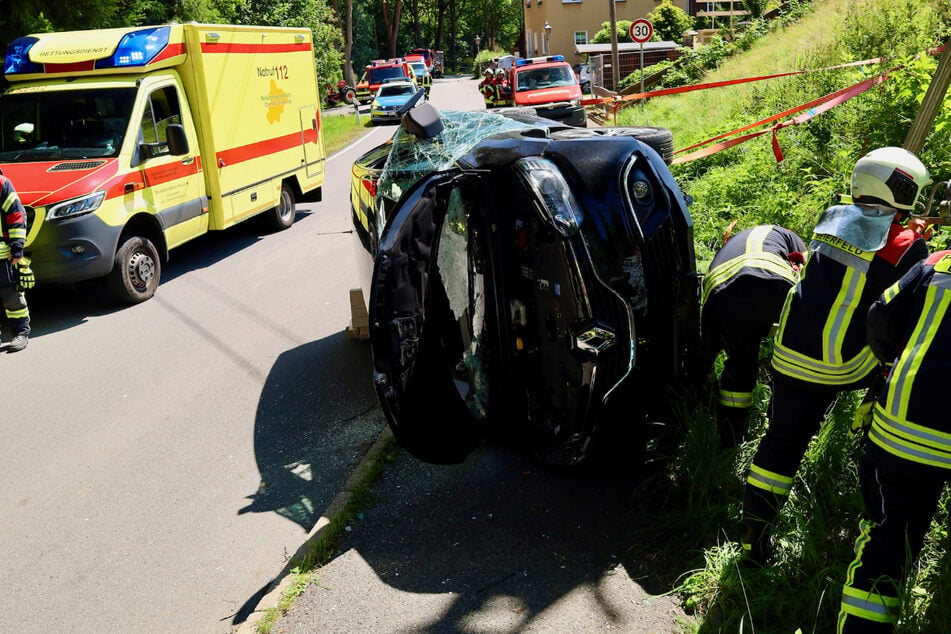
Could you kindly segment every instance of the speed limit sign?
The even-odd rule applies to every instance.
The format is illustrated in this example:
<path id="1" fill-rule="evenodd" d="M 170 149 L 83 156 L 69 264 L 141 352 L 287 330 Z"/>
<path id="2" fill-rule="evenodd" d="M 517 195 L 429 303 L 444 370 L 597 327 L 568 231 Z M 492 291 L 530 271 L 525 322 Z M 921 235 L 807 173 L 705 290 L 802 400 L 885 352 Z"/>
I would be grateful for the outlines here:
<path id="1" fill-rule="evenodd" d="M 633 21 L 628 32 L 633 42 L 642 44 L 649 41 L 653 35 L 654 30 L 652 23 L 647 19 L 641 18 Z"/>

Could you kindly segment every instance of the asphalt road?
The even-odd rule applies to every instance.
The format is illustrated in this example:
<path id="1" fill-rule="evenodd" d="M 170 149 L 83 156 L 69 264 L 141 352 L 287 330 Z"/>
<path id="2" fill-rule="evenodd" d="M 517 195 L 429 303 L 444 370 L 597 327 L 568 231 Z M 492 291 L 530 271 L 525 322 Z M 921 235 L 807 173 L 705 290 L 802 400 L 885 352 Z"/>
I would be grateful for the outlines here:
<path id="1" fill-rule="evenodd" d="M 250 223 L 203 237 L 174 251 L 155 298 L 130 308 L 115 305 L 103 289 L 38 288 L 30 292 L 33 333 L 28 349 L 15 355 L 0 353 L 0 367 L 4 376 L 0 510 L 3 528 L 0 552 L 0 632 L 228 632 L 300 544 L 384 425 L 370 384 L 368 347 L 345 336 L 349 318 L 349 289 L 357 286 L 350 229 L 349 170 L 354 158 L 393 131 L 376 128 L 364 142 L 329 159 L 323 202 L 298 207 L 297 222 L 287 231 L 267 235 Z"/>
<path id="2" fill-rule="evenodd" d="M 392 126 L 371 128 L 362 140 L 329 158 L 322 202 L 298 206 L 297 221 L 289 230 L 271 235 L 248 223 L 201 238 L 174 250 L 156 297 L 138 306 L 117 306 L 99 285 L 80 289 L 38 287 L 29 293 L 33 334 L 25 352 L 0 356 L 6 382 L 0 426 L 2 546 L 0 550 L 0 632 L 229 632 L 255 608 L 268 585 L 305 538 L 385 425 L 371 386 L 368 346 L 348 339 L 349 289 L 357 286 L 349 205 L 349 170 L 355 158 L 396 131 Z M 451 78 L 433 90 L 442 107 L 459 108 L 467 99 Z"/>

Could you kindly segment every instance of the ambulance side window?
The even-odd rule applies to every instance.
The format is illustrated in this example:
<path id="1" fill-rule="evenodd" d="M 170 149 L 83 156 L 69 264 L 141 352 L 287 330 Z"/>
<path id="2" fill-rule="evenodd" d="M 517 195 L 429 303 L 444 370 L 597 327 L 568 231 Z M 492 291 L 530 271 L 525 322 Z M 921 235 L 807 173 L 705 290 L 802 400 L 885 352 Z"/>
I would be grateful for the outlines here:
<path id="1" fill-rule="evenodd" d="M 141 141 L 151 147 L 151 157 L 168 154 L 168 150 L 165 131 L 169 124 L 181 124 L 182 120 L 178 96 L 176 88 L 171 85 L 157 90 L 151 93 L 148 99 L 141 124 Z"/>

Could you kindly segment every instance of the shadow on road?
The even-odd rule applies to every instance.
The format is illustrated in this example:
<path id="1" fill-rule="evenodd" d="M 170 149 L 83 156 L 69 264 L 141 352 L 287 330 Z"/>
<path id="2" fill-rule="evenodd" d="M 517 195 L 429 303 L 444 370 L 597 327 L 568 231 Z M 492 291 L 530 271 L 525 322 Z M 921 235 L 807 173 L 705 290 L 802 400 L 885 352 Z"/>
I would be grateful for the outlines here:
<path id="1" fill-rule="evenodd" d="M 32 338 L 68 329 L 85 323 L 89 318 L 108 314 L 127 308 L 127 304 L 120 303 L 108 291 L 104 278 L 72 284 L 41 284 L 26 293 L 31 315 Z M 255 218 L 223 231 L 211 232 L 173 250 L 167 263 L 163 264 L 160 287 L 156 293 L 161 293 L 161 285 L 189 272 L 207 267 L 237 253 L 272 233 L 262 228 L 263 223 Z M 296 221 L 300 222 L 312 214 L 310 210 L 298 207 Z"/>
<path id="2" fill-rule="evenodd" d="M 382 428 L 378 417 L 366 415 L 377 407 L 370 379 L 370 351 L 365 343 L 351 340 L 342 332 L 287 351 L 278 357 L 267 376 L 257 408 L 254 432 L 254 452 L 261 479 L 259 489 L 248 497 L 253 501 L 238 513 L 275 512 L 310 531 L 322 512 L 337 494 Z"/>
<path id="3" fill-rule="evenodd" d="M 359 631 L 559 631 L 613 628 L 634 632 L 673 632 L 677 618 L 685 618 L 674 598 L 658 596 L 670 591 L 681 568 L 658 558 L 656 544 L 648 544 L 645 535 L 658 539 L 649 507 L 657 501 L 642 498 L 637 477 L 614 470 L 584 472 L 552 468 L 519 451 L 504 447 L 481 447 L 459 466 L 428 466 L 403 452 L 372 490 L 377 501 L 344 537 L 337 560 L 328 564 L 276 629 L 291 632 L 347 630 L 348 624 L 360 623 Z"/>

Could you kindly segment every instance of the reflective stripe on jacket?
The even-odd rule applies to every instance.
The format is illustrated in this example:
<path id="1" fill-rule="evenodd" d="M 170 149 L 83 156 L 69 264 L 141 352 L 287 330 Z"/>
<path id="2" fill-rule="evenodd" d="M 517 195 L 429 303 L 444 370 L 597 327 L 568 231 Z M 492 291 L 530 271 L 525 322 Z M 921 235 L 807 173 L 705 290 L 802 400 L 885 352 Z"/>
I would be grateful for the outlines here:
<path id="1" fill-rule="evenodd" d="M 805 251 L 805 245 L 797 235 L 785 228 L 774 225 L 761 225 L 743 231 L 730 238 L 716 254 L 703 281 L 702 300 L 704 305 L 714 292 L 729 285 L 733 281 L 742 275 L 749 275 L 769 279 L 784 279 L 792 286 L 798 278 L 788 259 L 789 253 Z"/>
<path id="2" fill-rule="evenodd" d="M 942 397 L 951 368 L 951 272 L 951 251 L 941 251 L 920 262 L 896 284 L 888 289 L 869 311 L 868 320 L 869 342 L 876 354 L 885 361 L 894 363 L 875 408 L 869 437 L 874 444 L 891 455 L 920 464 L 951 470 L 951 418 Z"/>
<path id="3" fill-rule="evenodd" d="M 864 252 L 833 236 L 815 235 L 810 247 L 810 256 L 798 283 L 788 297 L 782 313 L 773 352 L 772 366 L 779 375 L 794 380 L 840 388 L 844 388 L 863 380 L 876 369 L 878 362 L 866 342 L 865 322 L 868 309 L 887 287 L 895 283 L 908 270 L 927 255 L 927 247 L 917 234 L 896 224 L 891 224 L 885 246 L 877 252 Z"/>
<path id="4" fill-rule="evenodd" d="M 2 231 L 3 241 L 10 247 L 10 253 L 13 258 L 21 258 L 27 234 L 26 215 L 25 210 L 10 180 L 0 173 L 0 224 L 2 224 Z"/>

